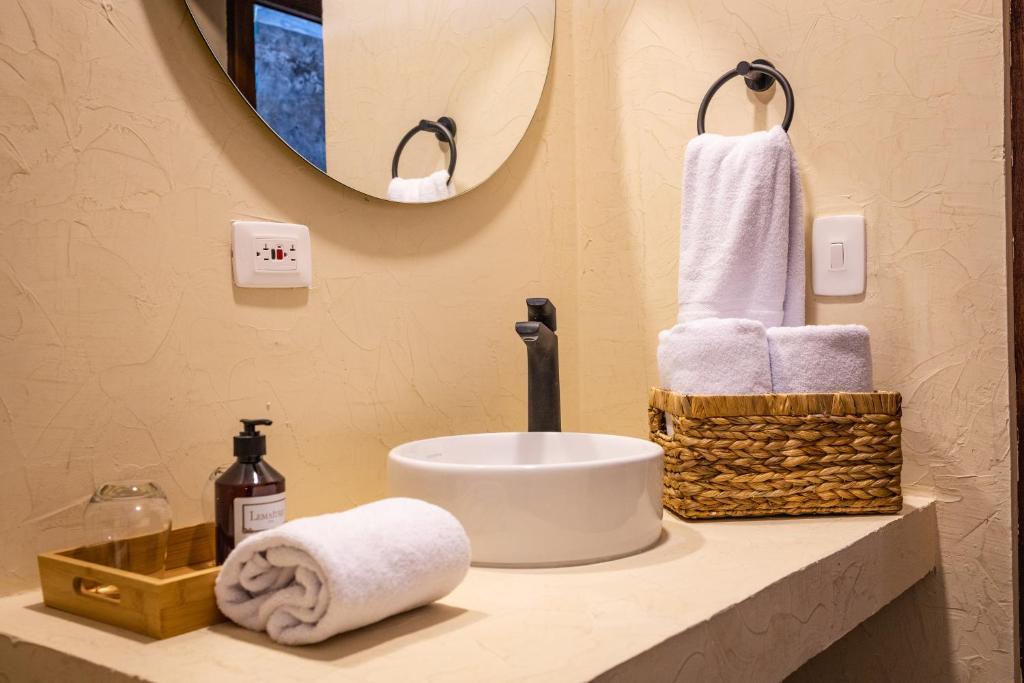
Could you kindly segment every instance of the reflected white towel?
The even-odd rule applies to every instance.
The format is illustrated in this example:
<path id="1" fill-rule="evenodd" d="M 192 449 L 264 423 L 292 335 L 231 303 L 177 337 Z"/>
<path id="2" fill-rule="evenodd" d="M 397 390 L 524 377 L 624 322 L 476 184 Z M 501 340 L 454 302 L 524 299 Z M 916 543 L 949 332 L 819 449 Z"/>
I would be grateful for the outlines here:
<path id="1" fill-rule="evenodd" d="M 365 626 L 395 614 L 432 602 L 451 592 L 463 579 L 471 562 L 469 540 L 461 524 L 448 511 L 420 500 L 392 497 L 343 512 L 296 520 L 244 539 L 226 559 L 214 588 L 219 609 L 237 624 L 253 630 L 266 630 L 274 641 L 291 645 L 319 642 L 341 632 Z"/>
<path id="2" fill-rule="evenodd" d="M 798 327 L 779 327 L 768 329 L 773 391 L 779 393 L 869 392 L 873 390 L 872 367 L 869 332 L 863 325 L 815 325 Z"/>
<path id="3" fill-rule="evenodd" d="M 767 393 L 771 391 L 771 376 L 766 329 L 760 322 L 753 320 L 708 318 L 679 324 L 659 334 L 658 361 L 661 386 L 677 393 L 690 394 L 746 394 Z"/>
<path id="4" fill-rule="evenodd" d="M 408 179 L 399 177 L 391 179 L 388 189 L 388 198 L 393 201 L 408 203 L 426 203 L 438 201 L 454 196 L 454 183 L 448 183 L 449 175 L 447 170 L 439 170 L 424 178 L 414 178 Z"/>
<path id="5" fill-rule="evenodd" d="M 678 312 L 678 322 L 710 317 L 757 319 L 767 327 L 805 324 L 804 226 L 801 189 L 794 152 L 787 133 L 779 125 L 769 130 L 736 137 L 702 133 L 689 143 L 685 152 L 684 181 L 680 242 Z"/>

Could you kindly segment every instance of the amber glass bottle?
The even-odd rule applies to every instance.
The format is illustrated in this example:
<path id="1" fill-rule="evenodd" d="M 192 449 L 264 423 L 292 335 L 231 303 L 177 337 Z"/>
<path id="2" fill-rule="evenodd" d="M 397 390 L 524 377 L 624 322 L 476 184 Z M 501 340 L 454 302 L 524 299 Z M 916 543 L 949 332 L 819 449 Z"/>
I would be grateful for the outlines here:
<path id="1" fill-rule="evenodd" d="M 256 431 L 257 426 L 273 424 L 269 419 L 243 420 L 244 430 L 234 437 L 234 453 L 236 461 L 215 481 L 216 538 L 216 555 L 218 564 L 222 564 L 237 543 L 247 536 L 282 524 L 285 519 L 285 477 L 263 460 L 266 450 L 266 436 Z"/>

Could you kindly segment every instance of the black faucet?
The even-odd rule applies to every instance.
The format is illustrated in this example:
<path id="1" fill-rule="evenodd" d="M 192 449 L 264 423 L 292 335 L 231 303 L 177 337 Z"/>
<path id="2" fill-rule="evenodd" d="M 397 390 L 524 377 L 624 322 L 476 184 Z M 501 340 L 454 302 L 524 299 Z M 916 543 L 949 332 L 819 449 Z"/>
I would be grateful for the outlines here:
<path id="1" fill-rule="evenodd" d="M 526 302 L 528 310 L 528 321 L 515 323 L 516 331 L 526 344 L 528 360 L 528 428 L 530 432 L 561 432 L 560 391 L 558 357 L 558 345 L 555 307 L 548 298 L 528 298 Z"/>

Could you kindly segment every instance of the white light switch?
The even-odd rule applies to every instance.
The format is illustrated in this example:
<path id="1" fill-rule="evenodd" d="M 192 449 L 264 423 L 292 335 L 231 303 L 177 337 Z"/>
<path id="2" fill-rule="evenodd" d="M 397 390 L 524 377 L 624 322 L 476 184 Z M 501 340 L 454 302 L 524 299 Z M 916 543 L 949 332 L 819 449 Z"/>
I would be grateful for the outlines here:
<path id="1" fill-rule="evenodd" d="M 844 269 L 844 243 L 840 242 L 832 242 L 830 245 L 830 270 L 835 271 Z"/>
<path id="2" fill-rule="evenodd" d="M 234 281 L 238 287 L 276 288 L 310 287 L 312 282 L 310 241 L 308 228 L 304 225 L 254 221 L 232 221 L 232 253 Z"/>
<path id="3" fill-rule="evenodd" d="M 863 215 L 840 215 L 815 218 L 813 223 L 812 242 L 812 286 L 815 295 L 834 296 L 848 296 L 862 294 L 865 288 L 865 225 Z"/>

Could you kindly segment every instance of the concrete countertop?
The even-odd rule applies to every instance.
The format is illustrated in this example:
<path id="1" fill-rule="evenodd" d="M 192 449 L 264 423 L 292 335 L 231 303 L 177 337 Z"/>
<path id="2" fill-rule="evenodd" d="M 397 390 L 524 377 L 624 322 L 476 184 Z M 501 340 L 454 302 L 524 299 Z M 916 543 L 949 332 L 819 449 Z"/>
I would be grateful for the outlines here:
<path id="1" fill-rule="evenodd" d="M 12 680 L 275 681 L 453 681 L 716 680 L 779 681 L 934 569 L 937 553 L 935 502 L 924 496 L 907 496 L 901 515 L 682 522 L 665 512 L 663 541 L 646 553 L 610 562 L 571 568 L 514 570 L 473 568 L 460 588 L 440 602 L 313 646 L 291 648 L 276 645 L 265 636 L 227 623 L 158 641 L 46 608 L 38 591 L 0 598 L 0 677 Z"/>

